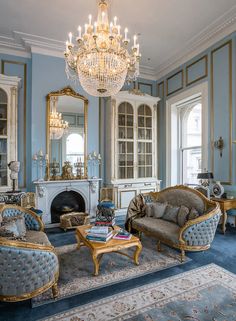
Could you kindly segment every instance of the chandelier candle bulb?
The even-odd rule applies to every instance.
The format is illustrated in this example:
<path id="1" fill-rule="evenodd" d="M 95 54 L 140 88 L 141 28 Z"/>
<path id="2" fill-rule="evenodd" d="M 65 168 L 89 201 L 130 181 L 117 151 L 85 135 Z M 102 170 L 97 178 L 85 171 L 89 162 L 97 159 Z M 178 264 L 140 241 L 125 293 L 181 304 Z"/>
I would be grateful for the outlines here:
<path id="1" fill-rule="evenodd" d="M 136 47 L 136 43 L 137 37 L 135 34 L 133 38 L 134 42 L 134 49 Z"/>
<path id="2" fill-rule="evenodd" d="M 78 35 L 79 39 L 83 38 L 81 36 L 82 29 L 80 25 L 78 28 Z"/>
<path id="3" fill-rule="evenodd" d="M 70 31 L 69 36 L 69 45 L 72 45 L 72 33 Z"/>
<path id="4" fill-rule="evenodd" d="M 92 25 L 92 15 L 90 13 L 89 18 L 89 25 Z"/>
<path id="5" fill-rule="evenodd" d="M 114 26 L 116 26 L 117 22 L 117 17 L 115 15 L 114 20 Z"/>
<path id="6" fill-rule="evenodd" d="M 120 35 L 121 26 L 119 25 L 117 27 L 119 37 Z"/>
<path id="7" fill-rule="evenodd" d="M 123 40 L 128 41 L 127 34 L 128 34 L 128 30 L 129 29 L 125 28 L 125 39 Z"/>

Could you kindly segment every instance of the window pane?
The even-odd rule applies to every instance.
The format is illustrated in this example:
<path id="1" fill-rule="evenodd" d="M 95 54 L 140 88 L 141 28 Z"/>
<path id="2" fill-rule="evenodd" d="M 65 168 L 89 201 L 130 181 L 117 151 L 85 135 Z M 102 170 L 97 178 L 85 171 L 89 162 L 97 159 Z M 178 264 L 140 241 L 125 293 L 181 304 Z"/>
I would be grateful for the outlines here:
<path id="1" fill-rule="evenodd" d="M 127 128 L 127 139 L 133 139 L 133 128 Z"/>
<path id="2" fill-rule="evenodd" d="M 152 143 L 146 143 L 146 153 L 150 153 L 148 154 L 152 153 Z"/>
<path id="3" fill-rule="evenodd" d="M 123 115 L 125 112 L 125 103 L 121 103 L 123 104 L 120 104 L 118 109 L 118 113 L 122 113 Z"/>
<path id="4" fill-rule="evenodd" d="M 133 126 L 133 116 L 131 115 L 127 115 L 126 121 L 126 125 L 129 126 Z"/>
<path id="5" fill-rule="evenodd" d="M 138 165 L 140 166 L 141 165 L 145 165 L 145 155 L 139 155 L 138 158 Z"/>
<path id="6" fill-rule="evenodd" d="M 150 166 L 148 167 L 146 167 L 146 177 L 152 177 L 152 167 Z"/>
<path id="7" fill-rule="evenodd" d="M 118 118 L 118 122 L 119 126 L 125 126 L 125 115 L 119 115 Z"/>
<path id="8" fill-rule="evenodd" d="M 138 139 L 145 139 L 145 129 L 138 129 Z"/>
<path id="9" fill-rule="evenodd" d="M 125 138 L 125 127 L 119 127 L 119 135 L 118 133 L 119 138 L 122 138 L 120 139 Z"/>
<path id="10" fill-rule="evenodd" d="M 182 132 L 183 142 L 183 147 L 201 146 L 202 142 L 201 143 L 202 131 L 202 120 L 201 115 L 202 105 L 199 103 L 192 108 L 188 108 L 185 112 L 185 113 L 183 117 Z"/>
<path id="11" fill-rule="evenodd" d="M 145 143 L 139 142 L 138 145 L 138 153 L 144 154 L 145 152 Z"/>
<path id="12" fill-rule="evenodd" d="M 200 148 L 197 148 L 193 149 L 183 150 L 183 166 L 182 171 L 183 175 L 183 183 L 186 184 L 198 184 L 197 175 L 201 170 L 201 150 Z"/>
<path id="13" fill-rule="evenodd" d="M 126 149 L 125 142 L 119 142 L 119 154 L 125 154 L 126 153 Z"/>
<path id="14" fill-rule="evenodd" d="M 140 117 L 139 115 L 138 120 L 138 127 L 144 127 L 144 117 Z"/>
<path id="15" fill-rule="evenodd" d="M 133 142 L 127 142 L 127 153 L 133 153 Z"/>
<path id="16" fill-rule="evenodd" d="M 144 115 L 144 105 L 140 105 L 142 106 L 139 106 L 138 111 L 138 115 Z"/>
<path id="17" fill-rule="evenodd" d="M 147 116 L 151 116 L 151 108 L 149 106 L 145 105 L 145 115 Z"/>
<path id="18" fill-rule="evenodd" d="M 131 154 L 127 155 L 127 166 L 133 166 L 133 156 L 134 155 Z"/>
<path id="19" fill-rule="evenodd" d="M 138 172 L 138 176 L 141 177 L 145 177 L 145 167 L 139 167 Z"/>
<path id="20" fill-rule="evenodd" d="M 133 108 L 131 104 L 130 103 L 126 103 L 126 113 L 129 114 L 133 114 Z"/>
<path id="21" fill-rule="evenodd" d="M 133 178 L 133 167 L 127 167 L 127 178 Z"/>
<path id="22" fill-rule="evenodd" d="M 150 129 L 146 129 L 146 138 L 147 140 L 151 140 L 152 138 L 152 130 Z"/>
<path id="23" fill-rule="evenodd" d="M 123 167 L 119 167 L 119 178 L 122 178 L 120 179 L 125 178 L 125 168 Z"/>

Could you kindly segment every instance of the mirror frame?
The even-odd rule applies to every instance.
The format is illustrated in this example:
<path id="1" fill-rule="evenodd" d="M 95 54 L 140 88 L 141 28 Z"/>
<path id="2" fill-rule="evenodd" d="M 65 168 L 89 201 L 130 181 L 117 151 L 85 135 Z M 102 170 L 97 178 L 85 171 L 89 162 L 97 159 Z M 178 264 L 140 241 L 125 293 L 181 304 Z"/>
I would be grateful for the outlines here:
<path id="1" fill-rule="evenodd" d="M 50 128 L 49 124 L 50 108 L 50 100 L 52 96 L 58 96 L 56 97 L 65 96 L 70 96 L 75 98 L 82 99 L 84 102 L 84 175 L 83 179 L 87 179 L 87 173 L 88 175 L 87 168 L 87 144 L 88 122 L 88 103 L 89 103 L 88 99 L 76 92 L 69 86 L 66 87 L 58 91 L 50 92 L 46 97 L 47 112 L 46 115 L 46 154 L 48 154 L 48 163 L 46 171 L 46 176 L 47 180 L 50 180 Z M 77 179 L 79 178 L 74 178 Z"/>

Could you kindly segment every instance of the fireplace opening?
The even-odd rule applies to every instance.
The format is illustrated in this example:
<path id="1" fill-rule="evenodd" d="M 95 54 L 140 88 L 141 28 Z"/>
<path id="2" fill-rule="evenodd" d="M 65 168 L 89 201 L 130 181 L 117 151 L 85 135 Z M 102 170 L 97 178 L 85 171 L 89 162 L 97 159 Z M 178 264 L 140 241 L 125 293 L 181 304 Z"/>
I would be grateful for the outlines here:
<path id="1" fill-rule="evenodd" d="M 74 191 L 66 191 L 59 193 L 54 199 L 51 205 L 51 222 L 54 223 L 59 223 L 60 221 L 60 216 L 67 213 L 76 212 L 85 212 L 85 203 L 83 198 L 82 195 Z"/>

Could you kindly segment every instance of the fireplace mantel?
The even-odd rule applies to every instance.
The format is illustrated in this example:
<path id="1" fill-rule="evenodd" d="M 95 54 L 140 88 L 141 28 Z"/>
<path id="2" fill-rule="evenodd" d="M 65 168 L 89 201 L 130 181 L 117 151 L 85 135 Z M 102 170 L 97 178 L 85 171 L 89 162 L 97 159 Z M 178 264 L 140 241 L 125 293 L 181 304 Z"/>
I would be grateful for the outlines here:
<path id="1" fill-rule="evenodd" d="M 60 193 L 64 191 L 74 191 L 82 195 L 84 199 L 85 205 L 85 211 L 90 214 L 91 218 L 95 216 L 96 212 L 96 208 L 98 203 L 99 197 L 99 182 L 102 179 L 96 178 L 90 178 L 92 179 L 72 180 L 46 181 L 35 181 L 34 183 L 36 190 L 36 200 L 37 208 L 43 211 L 43 220 L 45 224 L 51 224 L 51 205 L 54 198 Z"/>

